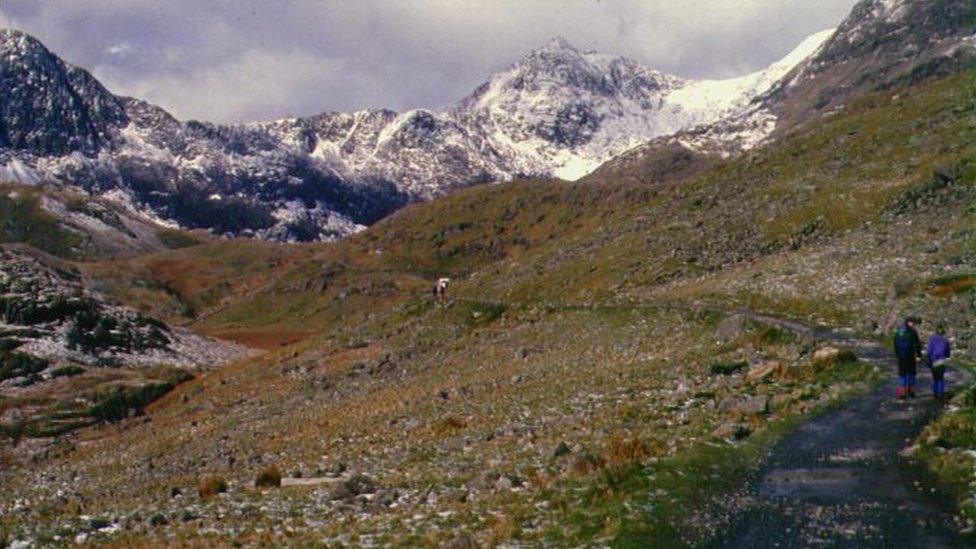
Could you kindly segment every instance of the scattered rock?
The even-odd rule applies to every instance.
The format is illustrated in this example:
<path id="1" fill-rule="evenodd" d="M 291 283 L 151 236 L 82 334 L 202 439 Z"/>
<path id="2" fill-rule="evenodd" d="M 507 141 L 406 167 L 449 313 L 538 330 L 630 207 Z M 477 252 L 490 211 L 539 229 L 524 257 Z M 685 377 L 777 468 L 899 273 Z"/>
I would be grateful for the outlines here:
<path id="1" fill-rule="evenodd" d="M 554 450 L 552 455 L 557 458 L 570 454 L 571 450 L 569 446 L 564 442 L 560 442 Z"/>
<path id="2" fill-rule="evenodd" d="M 727 423 L 720 426 L 712 432 L 712 436 L 719 439 L 736 441 L 746 438 L 751 434 L 751 430 L 747 426 L 736 423 Z"/>
<path id="3" fill-rule="evenodd" d="M 443 547 L 446 549 L 475 549 L 479 546 L 475 538 L 470 534 L 466 532 L 462 532 L 456 536 Z"/>
<path id="4" fill-rule="evenodd" d="M 722 342 L 727 342 L 738 338 L 745 333 L 747 324 L 745 316 L 741 314 L 735 314 L 724 318 L 716 329 L 716 338 Z"/>
<path id="5" fill-rule="evenodd" d="M 511 490 L 514 486 L 513 482 L 506 476 L 500 476 L 495 482 L 493 486 L 495 490 L 500 491 L 506 491 Z"/>
<path id="6" fill-rule="evenodd" d="M 357 474 L 342 482 L 336 490 L 331 495 L 333 500 L 350 500 L 361 494 L 375 493 L 376 487 L 372 479 L 365 475 Z"/>
<path id="7" fill-rule="evenodd" d="M 836 361 L 836 360 L 840 354 L 840 349 L 832 346 L 826 346 L 815 351 L 812 358 L 814 362 L 821 363 L 827 363 Z"/>
<path id="8" fill-rule="evenodd" d="M 169 520 L 166 516 L 161 513 L 157 512 L 150 516 L 148 520 L 149 524 L 154 527 L 159 526 L 163 526 L 169 524 Z"/>
<path id="9" fill-rule="evenodd" d="M 747 372 L 746 377 L 747 380 L 752 381 L 764 380 L 778 374 L 782 373 L 783 369 L 783 365 L 781 362 L 774 360 L 768 360 L 752 368 Z"/>
<path id="10" fill-rule="evenodd" d="M 737 412 L 743 414 L 748 415 L 765 414 L 769 412 L 770 397 L 767 395 L 757 395 L 740 399 L 727 401 L 723 407 L 727 411 Z"/>

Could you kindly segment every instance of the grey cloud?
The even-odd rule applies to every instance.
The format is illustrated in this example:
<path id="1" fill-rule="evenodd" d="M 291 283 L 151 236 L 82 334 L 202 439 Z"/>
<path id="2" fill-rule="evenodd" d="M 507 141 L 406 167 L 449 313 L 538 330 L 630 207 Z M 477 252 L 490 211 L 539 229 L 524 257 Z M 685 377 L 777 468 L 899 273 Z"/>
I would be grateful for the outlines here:
<path id="1" fill-rule="evenodd" d="M 132 0 L 0 0 L 0 24 L 16 26 L 36 35 L 63 58 L 90 69 L 114 91 L 151 100 L 186 118 L 235 121 L 311 114 L 325 110 L 348 110 L 369 107 L 444 107 L 465 95 L 491 73 L 507 66 L 554 35 L 561 35 L 583 48 L 629 56 L 664 71 L 688 77 L 730 76 L 761 68 L 790 51 L 805 36 L 840 23 L 856 0 L 530 0 Z"/>

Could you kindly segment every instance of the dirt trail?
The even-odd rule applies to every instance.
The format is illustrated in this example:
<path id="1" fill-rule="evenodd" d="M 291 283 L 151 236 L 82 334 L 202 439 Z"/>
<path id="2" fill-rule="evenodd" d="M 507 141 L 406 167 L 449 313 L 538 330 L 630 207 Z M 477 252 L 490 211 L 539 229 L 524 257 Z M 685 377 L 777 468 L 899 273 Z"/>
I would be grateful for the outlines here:
<path id="1" fill-rule="evenodd" d="M 893 359 L 888 350 L 873 343 L 828 330 L 812 329 L 787 321 L 750 314 L 755 319 L 855 349 L 860 358 L 883 366 L 890 375 L 888 380 L 870 394 L 855 398 L 846 404 L 807 423 L 775 445 L 750 490 L 755 503 L 742 512 L 731 532 L 715 546 L 733 548 L 776 547 L 952 547 L 956 545 L 952 516 L 952 500 L 925 482 L 916 469 L 899 455 L 938 413 L 940 407 L 931 397 L 927 372 L 920 367 L 919 398 L 906 401 L 894 401 L 895 381 Z M 950 385 L 957 387 L 968 381 L 960 372 L 952 372 Z"/>

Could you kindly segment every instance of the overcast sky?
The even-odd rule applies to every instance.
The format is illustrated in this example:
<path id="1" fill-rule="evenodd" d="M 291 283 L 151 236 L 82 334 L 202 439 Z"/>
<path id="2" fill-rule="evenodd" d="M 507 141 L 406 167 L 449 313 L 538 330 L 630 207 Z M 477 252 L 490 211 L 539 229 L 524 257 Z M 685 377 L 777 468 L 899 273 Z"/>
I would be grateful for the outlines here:
<path id="1" fill-rule="evenodd" d="M 166 108 L 179 117 L 228 122 L 313 114 L 325 110 L 350 110 L 371 107 L 406 108 L 447 106 L 470 92 L 491 73 L 506 67 L 558 34 L 581 48 L 629 56 L 653 68 L 687 77 L 721 77 L 746 74 L 782 57 L 809 34 L 835 26 L 849 13 L 856 0 L 0 0 L 0 24 L 31 32 L 65 60 L 90 70 L 114 92 L 143 98 Z"/>

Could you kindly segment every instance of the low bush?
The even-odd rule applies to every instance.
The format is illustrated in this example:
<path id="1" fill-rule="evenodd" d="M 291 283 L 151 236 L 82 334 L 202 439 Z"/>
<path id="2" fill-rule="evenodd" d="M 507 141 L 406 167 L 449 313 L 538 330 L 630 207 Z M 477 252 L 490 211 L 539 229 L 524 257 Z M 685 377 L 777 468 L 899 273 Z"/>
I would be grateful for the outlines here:
<path id="1" fill-rule="evenodd" d="M 49 364 L 47 360 L 22 353 L 16 352 L 0 352 L 0 381 L 23 376 L 29 378 L 43 371 L 48 368 Z"/>
<path id="2" fill-rule="evenodd" d="M 601 457 L 585 451 L 576 456 L 571 465 L 571 471 L 578 475 L 588 475 L 598 471 L 603 470 L 606 466 L 606 461 Z"/>
<path id="3" fill-rule="evenodd" d="M 333 500 L 350 500 L 361 494 L 369 494 L 375 491 L 376 487 L 371 478 L 361 474 L 357 474 L 344 481 L 331 495 Z"/>
<path id="4" fill-rule="evenodd" d="M 55 378 L 62 377 L 72 377 L 84 373 L 86 370 L 82 367 L 74 365 L 70 365 L 55 369 L 51 372 L 51 376 Z"/>
<path id="5" fill-rule="evenodd" d="M 141 413 L 145 406 L 169 392 L 175 387 L 176 383 L 166 382 L 164 383 L 150 383 L 139 387 L 119 386 L 107 394 L 101 395 L 96 403 L 90 410 L 90 414 L 96 419 L 101 421 L 114 422 L 124 419 L 132 413 Z"/>
<path id="6" fill-rule="evenodd" d="M 713 363 L 709 368 L 711 375 L 731 375 L 746 368 L 749 364 L 745 361 L 736 361 L 738 362 L 724 363 Z"/>
<path id="7" fill-rule="evenodd" d="M 281 486 L 282 475 L 277 466 L 271 465 L 260 471 L 255 480 L 255 487 L 260 488 L 277 488 Z"/>
<path id="8" fill-rule="evenodd" d="M 212 477 L 202 481 L 198 487 L 198 494 L 201 499 L 208 499 L 218 494 L 228 492 L 228 486 L 225 480 L 220 477 Z"/>
<path id="9" fill-rule="evenodd" d="M 453 434 L 467 427 L 467 423 L 462 419 L 455 416 L 451 416 L 449 415 L 436 422 L 433 426 L 434 431 L 439 434 Z"/>

